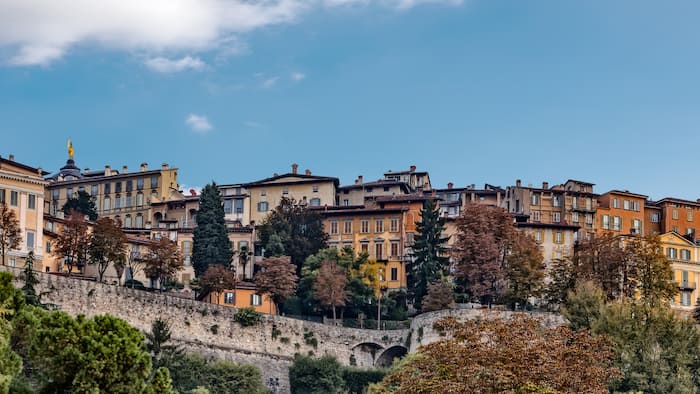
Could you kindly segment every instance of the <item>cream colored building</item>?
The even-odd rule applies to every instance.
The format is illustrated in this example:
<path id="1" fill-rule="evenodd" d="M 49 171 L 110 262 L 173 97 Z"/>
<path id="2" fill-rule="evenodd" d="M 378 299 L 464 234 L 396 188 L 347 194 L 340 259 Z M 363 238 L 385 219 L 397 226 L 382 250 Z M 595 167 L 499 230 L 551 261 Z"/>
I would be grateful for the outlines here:
<path id="1" fill-rule="evenodd" d="M 339 183 L 338 178 L 311 175 L 310 171 L 306 170 L 304 174 L 299 174 L 297 165 L 293 164 L 291 173 L 280 175 L 276 174 L 272 177 L 242 185 L 247 191 L 250 199 L 250 216 L 249 223 L 258 225 L 266 218 L 268 214 L 278 206 L 284 197 L 294 199 L 299 202 L 305 202 L 310 206 L 336 206 L 336 193 Z"/>
<path id="2" fill-rule="evenodd" d="M 40 168 L 35 168 L 15 161 L 11 154 L 8 159 L 0 157 L 0 201 L 5 202 L 10 209 L 14 211 L 21 231 L 22 241 L 18 249 L 7 251 L 4 264 L 11 266 L 24 267 L 24 262 L 29 251 L 33 251 L 38 262 L 44 257 L 43 219 L 44 189 L 47 183 L 42 176 L 49 174 Z"/>

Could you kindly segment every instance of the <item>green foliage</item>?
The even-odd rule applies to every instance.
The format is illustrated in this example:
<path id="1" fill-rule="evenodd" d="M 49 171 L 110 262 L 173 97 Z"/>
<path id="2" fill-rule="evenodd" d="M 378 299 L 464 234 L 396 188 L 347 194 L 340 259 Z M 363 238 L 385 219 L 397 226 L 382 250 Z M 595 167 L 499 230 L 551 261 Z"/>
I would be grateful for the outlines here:
<path id="1" fill-rule="evenodd" d="M 35 286 L 40 282 L 34 269 L 35 257 L 33 251 L 30 251 L 25 261 L 25 268 L 21 276 L 24 283 L 22 291 L 26 305 L 40 305 L 40 297 L 35 290 Z"/>
<path id="2" fill-rule="evenodd" d="M 63 206 L 62 209 L 65 215 L 69 215 L 72 210 L 73 210 L 89 217 L 89 220 L 94 221 L 98 218 L 97 209 L 95 203 L 92 198 L 86 191 L 79 190 L 76 197 L 70 197 Z"/>
<path id="3" fill-rule="evenodd" d="M 234 316 L 234 320 L 240 324 L 245 327 L 252 326 L 256 325 L 260 323 L 262 319 L 262 313 L 258 312 L 252 307 L 247 307 L 238 309 Z"/>
<path id="4" fill-rule="evenodd" d="M 172 380 L 170 376 L 169 369 L 162 367 L 157 369 L 150 383 L 150 384 L 146 390 L 146 394 L 177 394 L 177 391 L 174 390 L 172 386 Z"/>
<path id="5" fill-rule="evenodd" d="M 569 322 L 569 326 L 574 330 L 591 329 L 593 324 L 601 315 L 605 300 L 605 296 L 602 290 L 596 286 L 591 282 L 582 282 L 577 285 L 574 291 L 570 291 L 567 296 L 564 304 L 561 309 L 561 313 Z"/>
<path id="6" fill-rule="evenodd" d="M 349 393 L 358 394 L 364 394 L 370 384 L 380 382 L 384 378 L 388 371 L 384 369 L 365 369 L 344 367 L 342 370 L 342 376 L 345 383 L 345 388 Z"/>
<path id="7" fill-rule="evenodd" d="M 297 355 L 292 365 L 289 369 L 289 377 L 292 394 L 326 394 L 341 393 L 344 387 L 344 383 L 342 373 L 342 368 L 337 359 L 331 356 L 324 356 L 320 358 L 313 358 L 305 356 Z"/>
<path id="8" fill-rule="evenodd" d="M 221 360 L 214 362 L 209 362 L 200 356 L 192 355 L 182 355 L 173 360 L 168 366 L 173 382 L 173 387 L 178 391 L 183 393 L 188 392 L 219 394 L 238 393 L 266 393 L 267 389 L 263 385 L 260 371 L 252 365 L 241 365 Z"/>
<path id="9" fill-rule="evenodd" d="M 427 293 L 429 284 L 447 273 L 449 262 L 446 245 L 450 237 L 441 236 L 445 230 L 445 218 L 441 216 L 435 200 L 429 199 L 424 201 L 420 214 L 422 219 L 415 224 L 417 232 L 413 247 L 412 261 L 409 266 L 408 286 L 413 298 L 415 306 L 419 309 L 423 298 Z"/>
<path id="10" fill-rule="evenodd" d="M 311 346 L 315 349 L 316 349 L 318 345 L 318 341 L 313 332 L 305 332 L 303 336 L 306 344 Z"/>
<path id="11" fill-rule="evenodd" d="M 199 209 L 196 218 L 197 225 L 194 230 L 192 261 L 196 276 L 201 277 L 210 265 L 219 264 L 227 268 L 229 267 L 233 256 L 232 246 L 229 238 L 224 218 L 225 214 L 221 197 L 218 187 L 213 182 L 204 187 L 200 196 L 200 202 Z"/>
<path id="12" fill-rule="evenodd" d="M 157 319 L 152 323 L 150 332 L 145 333 L 147 349 L 150 353 L 152 358 L 153 368 L 157 369 L 162 366 L 168 364 L 171 359 L 182 354 L 183 352 L 182 348 L 171 343 L 171 332 L 169 322 L 159 319 Z"/>
<path id="13" fill-rule="evenodd" d="M 272 331 L 272 335 L 271 333 L 272 339 L 277 339 L 277 338 L 281 333 L 281 331 L 274 326 L 273 325 Z"/>
<path id="14" fill-rule="evenodd" d="M 218 334 L 219 327 L 218 324 L 215 324 L 210 327 L 210 331 L 215 335 Z"/>

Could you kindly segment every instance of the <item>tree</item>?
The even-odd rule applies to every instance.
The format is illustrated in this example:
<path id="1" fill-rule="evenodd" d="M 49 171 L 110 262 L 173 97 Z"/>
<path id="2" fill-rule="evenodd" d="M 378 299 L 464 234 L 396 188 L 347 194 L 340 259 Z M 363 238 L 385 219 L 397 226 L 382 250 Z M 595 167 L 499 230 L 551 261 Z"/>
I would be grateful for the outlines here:
<path id="1" fill-rule="evenodd" d="M 381 310 L 382 290 L 384 286 L 382 279 L 382 274 L 385 268 L 385 265 L 374 260 L 368 260 L 360 265 L 358 275 L 361 279 L 363 284 L 372 290 L 377 300 L 377 329 L 380 329 L 381 317 Z"/>
<path id="2" fill-rule="evenodd" d="M 170 343 L 172 334 L 170 329 L 170 325 L 166 320 L 157 319 L 152 323 L 150 332 L 145 332 L 146 343 L 147 349 L 151 355 L 152 359 L 153 368 L 158 368 L 169 365 L 175 357 L 182 355 L 184 351 L 181 347 Z"/>
<path id="3" fill-rule="evenodd" d="M 225 221 L 225 214 L 220 193 L 216 183 L 212 182 L 204 187 L 200 196 L 199 208 L 196 218 L 197 225 L 194 230 L 193 249 L 192 257 L 194 270 L 197 277 L 201 276 L 207 269 L 210 265 L 218 264 L 228 268 L 231 262 L 233 254 L 232 246 L 228 237 L 228 233 Z"/>
<path id="4" fill-rule="evenodd" d="M 608 300 L 633 297 L 635 288 L 636 274 L 630 256 L 619 238 L 611 234 L 606 234 L 588 240 L 584 240 L 574 249 L 574 256 L 571 269 L 574 274 L 574 282 L 579 280 L 590 281 L 600 287 Z"/>
<path id="5" fill-rule="evenodd" d="M 427 293 L 428 284 L 447 274 L 449 269 L 449 259 L 446 246 L 449 238 L 442 235 L 445 230 L 445 218 L 440 216 L 440 212 L 434 199 L 426 199 L 420 212 L 421 220 L 415 224 L 417 233 L 414 239 L 412 258 L 408 278 L 410 292 L 413 296 L 415 308 L 421 311 L 421 303 L 423 298 Z"/>
<path id="6" fill-rule="evenodd" d="M 504 299 L 509 302 L 515 310 L 515 305 L 525 306 L 531 298 L 540 296 L 544 288 L 545 266 L 543 262 L 543 256 L 539 246 L 533 238 L 520 232 L 516 232 L 514 235 L 510 245 L 506 268 L 509 286 Z"/>
<path id="7" fill-rule="evenodd" d="M 215 265 L 209 266 L 205 273 L 202 275 L 200 283 L 204 292 L 207 294 L 213 292 L 217 293 L 217 304 L 218 302 L 218 298 L 224 290 L 235 288 L 237 279 L 232 271 L 221 265 L 217 264 Z"/>
<path id="8" fill-rule="evenodd" d="M 300 355 L 296 355 L 292 365 L 289 369 L 289 378 L 292 394 L 330 394 L 343 392 L 344 384 L 341 366 L 335 357 L 327 355 L 316 359 L 306 356 Z"/>
<path id="9" fill-rule="evenodd" d="M 279 305 L 287 298 L 293 295 L 296 288 L 297 276 L 295 272 L 295 268 L 292 264 L 289 257 L 284 256 L 282 257 L 274 257 L 264 258 L 259 265 L 261 269 L 254 277 L 254 281 L 258 294 L 268 294 L 275 305 L 275 309 L 279 312 Z"/>
<path id="10" fill-rule="evenodd" d="M 258 236 L 265 249 L 265 256 L 278 256 L 285 255 L 290 256 L 291 262 L 295 265 L 297 276 L 301 276 L 302 265 L 308 257 L 327 247 L 328 234 L 323 230 L 322 218 L 318 212 L 308 209 L 305 203 L 301 203 L 291 199 L 283 197 L 280 203 L 264 220 L 259 227 Z"/>
<path id="11" fill-rule="evenodd" d="M 26 304 L 36 306 L 40 305 L 40 297 L 36 291 L 35 286 L 40 283 L 36 273 L 33 268 L 35 260 L 34 251 L 30 251 L 25 261 L 25 267 L 21 278 L 24 283 L 22 290 Z"/>
<path id="12" fill-rule="evenodd" d="M 23 304 L 20 292 L 16 290 L 12 284 L 12 274 L 5 272 L 1 272 L 0 275 L 0 393 L 8 393 L 12 382 L 15 376 L 19 374 L 22 368 L 22 361 L 19 355 L 12 351 L 9 341 L 10 329 L 11 328 L 10 319 L 19 311 Z"/>
<path id="13" fill-rule="evenodd" d="M 603 292 L 596 284 L 591 281 L 585 281 L 577 284 L 575 289 L 569 291 L 561 310 L 562 315 L 569 321 L 569 327 L 574 330 L 591 329 L 594 323 L 600 316 L 603 310 L 605 300 L 605 296 Z"/>
<path id="14" fill-rule="evenodd" d="M 88 233 L 88 225 L 82 214 L 76 214 L 72 212 L 65 221 L 56 240 L 56 248 L 55 253 L 63 259 L 70 275 L 75 266 L 81 271 L 87 261 L 87 259 L 90 243 L 90 236 Z"/>
<path id="15" fill-rule="evenodd" d="M 21 232 L 18 219 L 16 217 L 15 211 L 9 208 L 3 200 L 0 204 L 0 252 L 2 255 L 2 265 L 6 265 L 5 256 L 8 250 L 17 249 L 22 241 Z"/>
<path id="16" fill-rule="evenodd" d="M 201 356 L 189 354 L 184 354 L 174 358 L 168 366 L 172 379 L 174 388 L 181 393 L 190 393 L 199 392 L 216 394 L 221 393 L 243 393 L 260 394 L 269 392 L 263 384 L 260 370 L 254 366 L 238 364 L 222 360 L 214 362 L 209 362 Z"/>
<path id="17" fill-rule="evenodd" d="M 135 282 L 134 278 L 138 275 L 137 274 L 145 269 L 147 265 L 147 258 L 148 254 L 140 254 L 137 250 L 133 249 L 126 253 L 125 268 L 130 272 L 131 282 L 131 287 L 134 288 Z"/>
<path id="18" fill-rule="evenodd" d="M 110 218 L 104 217 L 98 219 L 95 224 L 90 239 L 89 249 L 90 263 L 97 266 L 99 283 L 103 281 L 104 274 L 110 264 L 118 265 L 123 266 L 126 259 L 126 244 L 127 240 L 125 235 L 117 223 Z"/>
<path id="19" fill-rule="evenodd" d="M 644 237 L 634 237 L 629 244 L 630 255 L 632 256 L 635 268 L 637 281 L 635 286 L 640 299 L 644 303 L 650 306 L 655 307 L 668 304 L 678 292 L 678 288 L 673 278 L 673 272 L 671 263 L 664 253 L 660 238 L 657 234 L 652 234 Z"/>
<path id="20" fill-rule="evenodd" d="M 149 246 L 149 252 L 145 260 L 145 267 L 144 271 L 149 278 L 157 279 L 162 291 L 166 280 L 172 278 L 183 266 L 183 259 L 177 244 L 167 238 L 161 238 L 158 242 Z"/>
<path id="21" fill-rule="evenodd" d="M 319 273 L 315 280 L 313 288 L 315 292 L 315 297 L 322 305 L 331 307 L 333 314 L 333 320 L 336 321 L 336 306 L 344 306 L 349 296 L 346 289 L 347 279 L 347 274 L 332 261 L 324 261 L 321 266 Z"/>
<path id="22" fill-rule="evenodd" d="M 162 367 L 157 369 L 146 391 L 145 390 L 146 394 L 179 394 L 172 388 L 172 380 L 170 376 L 169 369 Z"/>
<path id="23" fill-rule="evenodd" d="M 72 210 L 80 213 L 88 217 L 90 221 L 94 221 L 98 218 L 97 209 L 95 203 L 91 196 L 86 192 L 82 190 L 77 192 L 77 197 L 70 197 L 63 206 L 62 209 L 65 215 L 70 215 Z"/>
<path id="24" fill-rule="evenodd" d="M 496 318 L 469 320 L 462 323 L 453 318 L 446 318 L 435 323 L 434 328 L 450 338 L 422 346 L 418 352 L 403 359 L 381 383 L 387 393 L 426 393 L 430 392 L 475 393 L 528 392 L 523 390 L 529 386 L 559 392 L 607 392 L 607 385 L 621 376 L 620 371 L 612 366 L 615 356 L 609 340 L 602 336 L 593 337 L 586 331 L 575 332 L 565 327 L 547 327 L 539 320 L 521 315 L 516 315 L 509 319 Z"/>
<path id="25" fill-rule="evenodd" d="M 454 292 L 451 285 L 447 281 L 446 279 L 439 279 L 429 283 L 427 295 L 424 300 L 424 305 L 422 309 L 423 312 L 427 312 L 454 308 Z"/>

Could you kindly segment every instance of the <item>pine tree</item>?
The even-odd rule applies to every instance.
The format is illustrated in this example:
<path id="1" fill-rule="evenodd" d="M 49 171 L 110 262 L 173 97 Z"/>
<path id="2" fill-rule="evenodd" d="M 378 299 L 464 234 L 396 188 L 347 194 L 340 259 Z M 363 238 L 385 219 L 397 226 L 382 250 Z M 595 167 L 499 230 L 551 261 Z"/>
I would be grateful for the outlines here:
<path id="1" fill-rule="evenodd" d="M 67 200 L 62 209 L 65 215 L 69 215 L 72 211 L 76 211 L 88 216 L 90 221 L 95 221 L 98 217 L 96 205 L 91 196 L 86 192 L 82 190 L 78 192 L 77 197 L 71 197 Z"/>
<path id="2" fill-rule="evenodd" d="M 35 260 L 33 251 L 30 251 L 25 261 L 25 268 L 21 278 L 24 282 L 22 289 L 26 304 L 36 306 L 40 305 L 40 298 L 35 289 L 35 286 L 40 282 L 33 268 Z"/>
<path id="3" fill-rule="evenodd" d="M 192 256 L 194 269 L 197 276 L 201 276 L 207 269 L 211 265 L 218 264 L 228 268 L 231 263 L 233 255 L 232 246 L 228 236 L 224 216 L 225 216 L 221 196 L 216 184 L 213 182 L 204 187 L 201 194 L 199 210 L 196 217 L 197 226 L 194 230 L 193 255 Z"/>
<path id="4" fill-rule="evenodd" d="M 449 259 L 445 245 L 450 238 L 441 236 L 445 229 L 445 218 L 441 217 L 437 208 L 435 200 L 429 199 L 424 202 L 421 212 L 421 221 L 417 223 L 417 233 L 414 240 L 411 268 L 408 279 L 415 306 L 419 309 L 423 298 L 427 293 L 428 284 L 441 278 L 441 274 L 446 274 L 449 267 Z"/>

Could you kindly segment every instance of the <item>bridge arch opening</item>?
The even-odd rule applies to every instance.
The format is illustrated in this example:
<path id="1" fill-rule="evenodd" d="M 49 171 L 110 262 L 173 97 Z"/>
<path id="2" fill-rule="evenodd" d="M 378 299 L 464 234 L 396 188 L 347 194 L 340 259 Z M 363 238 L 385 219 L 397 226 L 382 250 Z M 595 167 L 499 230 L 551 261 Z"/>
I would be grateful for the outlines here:
<path id="1" fill-rule="evenodd" d="M 387 367 L 391 366 L 395 359 L 405 356 L 408 352 L 408 350 L 405 346 L 398 345 L 392 346 L 384 350 L 375 361 L 375 367 Z"/>

